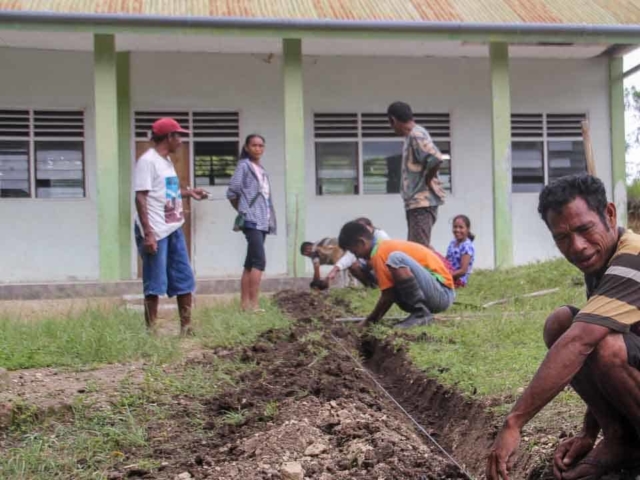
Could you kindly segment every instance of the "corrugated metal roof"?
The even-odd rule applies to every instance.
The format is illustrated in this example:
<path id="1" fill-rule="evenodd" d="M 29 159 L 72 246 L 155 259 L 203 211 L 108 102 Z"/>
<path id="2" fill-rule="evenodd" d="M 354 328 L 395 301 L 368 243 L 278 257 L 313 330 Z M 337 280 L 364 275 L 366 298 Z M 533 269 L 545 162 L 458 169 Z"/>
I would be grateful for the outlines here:
<path id="1" fill-rule="evenodd" d="M 308 20 L 377 20 L 411 22 L 421 21 L 440 22 L 489 23 L 519 24 L 524 23 L 603 25 L 631 25 L 640 24 L 640 0 L 0 0 L 0 10 L 83 14 L 132 14 L 168 16 L 227 17 Z"/>

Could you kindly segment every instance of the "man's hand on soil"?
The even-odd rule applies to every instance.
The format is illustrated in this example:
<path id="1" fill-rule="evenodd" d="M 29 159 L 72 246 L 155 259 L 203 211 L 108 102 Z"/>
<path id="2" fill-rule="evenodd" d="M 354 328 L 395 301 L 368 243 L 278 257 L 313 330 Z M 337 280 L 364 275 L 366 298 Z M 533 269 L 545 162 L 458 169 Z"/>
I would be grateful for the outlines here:
<path id="1" fill-rule="evenodd" d="M 506 425 L 501 430 L 491 448 L 487 462 L 486 473 L 487 480 L 509 480 L 508 470 L 510 466 L 510 462 L 518 447 L 521 437 L 519 429 Z"/>
<path id="2" fill-rule="evenodd" d="M 148 233 L 150 234 L 145 234 L 144 240 L 144 244 L 143 245 L 146 252 L 154 256 L 157 252 L 157 242 L 153 233 Z"/>
<path id="3" fill-rule="evenodd" d="M 310 283 L 310 287 L 311 289 L 322 290 L 320 291 L 325 290 L 329 288 L 329 284 L 330 283 L 325 280 L 319 279 L 315 279 Z"/>
<path id="4" fill-rule="evenodd" d="M 554 454 L 554 476 L 558 479 L 562 479 L 562 473 L 568 470 L 578 461 L 588 454 L 593 448 L 595 443 L 595 439 L 582 435 L 566 439 L 559 444 Z"/>

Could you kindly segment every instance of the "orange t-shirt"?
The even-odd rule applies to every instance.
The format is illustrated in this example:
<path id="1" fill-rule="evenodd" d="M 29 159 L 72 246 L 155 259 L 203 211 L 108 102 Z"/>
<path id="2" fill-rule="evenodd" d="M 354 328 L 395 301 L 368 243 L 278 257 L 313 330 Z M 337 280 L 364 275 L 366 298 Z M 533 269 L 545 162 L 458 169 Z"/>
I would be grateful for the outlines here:
<path id="1" fill-rule="evenodd" d="M 412 242 L 400 240 L 384 240 L 377 244 L 371 257 L 371 263 L 376 275 L 380 289 L 384 290 L 394 287 L 394 282 L 390 270 L 386 263 L 390 254 L 397 251 L 403 252 L 415 260 L 424 267 L 441 283 L 445 286 L 454 289 L 454 284 L 452 274 L 439 257 L 430 249 L 420 244 Z"/>

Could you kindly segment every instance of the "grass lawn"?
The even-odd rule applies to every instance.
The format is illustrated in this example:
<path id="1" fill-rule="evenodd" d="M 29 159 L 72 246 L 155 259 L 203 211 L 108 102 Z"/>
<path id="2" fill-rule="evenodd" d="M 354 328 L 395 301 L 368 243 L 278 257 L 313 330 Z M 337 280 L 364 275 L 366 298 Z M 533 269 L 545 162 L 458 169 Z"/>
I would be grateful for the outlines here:
<path id="1" fill-rule="evenodd" d="M 178 360 L 183 350 L 177 336 L 151 336 L 147 333 L 142 314 L 118 307 L 87 308 L 84 312 L 68 316 L 57 315 L 32 321 L 17 320 L 0 315 L 0 367 L 10 370 L 47 367 L 91 368 L 102 364 L 129 362 L 139 360 L 159 364 Z M 262 305 L 265 312 L 260 314 L 247 314 L 240 312 L 238 302 L 229 302 L 210 307 L 194 310 L 194 322 L 197 334 L 195 341 L 207 348 L 211 348 L 253 343 L 262 332 L 272 328 L 285 328 L 289 322 L 270 301 L 265 300 Z"/>
<path id="2" fill-rule="evenodd" d="M 69 317 L 52 317 L 34 321 L 26 321 L 0 317 L 0 367 L 11 370 L 42 367 L 59 366 L 80 368 L 100 364 L 123 362 L 144 359 L 159 362 L 166 362 L 177 358 L 180 352 L 177 340 L 173 338 L 161 337 L 156 338 L 148 335 L 141 314 L 114 307 L 115 308 L 88 309 L 82 313 Z"/>
<path id="3" fill-rule="evenodd" d="M 469 286 L 458 291 L 456 302 L 445 314 L 449 319 L 432 326 L 413 329 L 411 333 L 428 332 L 428 341 L 406 341 L 406 348 L 410 357 L 417 367 L 443 382 L 471 395 L 510 398 L 519 393 L 536 371 L 546 352 L 542 339 L 542 330 L 546 317 L 554 308 L 566 304 L 583 305 L 586 301 L 581 273 L 563 259 L 500 271 L 478 271 L 473 274 Z M 332 295 L 347 298 L 358 313 L 367 315 L 380 292 L 373 290 L 335 290 Z M 557 287 L 559 292 L 540 297 L 513 299 L 504 304 L 483 308 L 483 304 L 496 300 Z M 385 321 L 371 328 L 374 334 L 382 338 L 396 332 Z M 404 315 L 400 310 L 394 309 L 388 316 Z"/>
<path id="4" fill-rule="evenodd" d="M 157 366 L 146 368 L 143 385 L 135 385 L 123 380 L 119 386 L 117 401 L 105 406 L 96 407 L 89 401 L 77 400 L 69 413 L 42 417 L 41 413 L 25 404 L 16 406 L 17 410 L 7 437 L 8 448 L 0 451 L 0 478 L 16 480 L 75 479 L 106 479 L 110 470 L 131 463 L 123 451 L 136 451 L 135 468 L 143 470 L 152 470 L 159 467 L 159 462 L 154 459 L 147 433 L 148 424 L 161 422 L 173 413 L 175 398 L 183 398 L 183 408 L 187 409 L 195 441 L 200 436 L 204 439 L 206 434 L 203 428 L 207 420 L 201 400 L 209 398 L 226 387 L 235 385 L 237 375 L 251 367 L 228 360 L 216 360 L 207 365 L 187 365 L 179 371 L 168 372 Z"/>
<path id="5" fill-rule="evenodd" d="M 105 479 L 112 468 L 130 464 L 123 451 L 136 450 L 136 469 L 151 470 L 159 466 L 153 457 L 146 431 L 149 422 L 162 422 L 175 408 L 175 398 L 183 399 L 195 437 L 206 437 L 203 401 L 236 383 L 238 376 L 253 365 L 229 359 L 212 359 L 205 362 L 178 363 L 186 347 L 197 348 L 231 347 L 253 343 L 262 332 L 271 329 L 287 330 L 289 322 L 268 299 L 262 305 L 266 312 L 258 314 L 242 314 L 237 301 L 194 310 L 194 321 L 198 336 L 183 342 L 176 337 L 154 337 L 147 334 L 141 314 L 118 308 L 91 309 L 70 318 L 51 318 L 27 322 L 0 317 L 0 367 L 14 369 L 52 366 L 87 368 L 109 363 L 145 360 L 143 383 L 125 378 L 117 387 L 117 400 L 98 406 L 87 400 L 77 400 L 69 412 L 45 414 L 27 403 L 14 403 L 11 427 L 0 440 L 0 478 L 16 480 L 75 479 Z"/>

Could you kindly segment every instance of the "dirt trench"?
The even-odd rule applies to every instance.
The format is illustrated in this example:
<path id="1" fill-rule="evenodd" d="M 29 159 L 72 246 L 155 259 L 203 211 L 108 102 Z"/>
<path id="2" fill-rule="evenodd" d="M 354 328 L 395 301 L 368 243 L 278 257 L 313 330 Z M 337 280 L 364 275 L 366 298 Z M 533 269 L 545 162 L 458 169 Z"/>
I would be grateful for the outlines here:
<path id="1" fill-rule="evenodd" d="M 329 305 L 322 296 L 307 293 L 285 292 L 275 298 L 281 308 L 297 321 L 288 332 L 268 331 L 253 346 L 233 353 L 238 360 L 256 366 L 238 378 L 239 389 L 231 389 L 200 404 L 202 417 L 206 418 L 203 435 L 194 436 L 187 424 L 194 413 L 193 406 L 184 401 L 180 410 L 148 427 L 154 460 L 162 464 L 161 471 L 137 472 L 142 478 L 175 479 L 179 475 L 189 474 L 185 478 L 231 480 L 240 479 L 278 480 L 297 479 L 339 480 L 344 479 L 407 479 L 426 480 L 467 478 L 459 469 L 422 438 L 392 403 L 382 395 L 364 371 L 356 367 L 344 347 L 358 354 L 353 337 L 347 329 L 333 326 L 333 319 L 344 312 L 343 308 Z M 111 479 L 132 478 L 131 473 L 124 470 L 109 473 Z M 129 452 L 129 458 L 135 458 L 135 452 Z"/>
<path id="2" fill-rule="evenodd" d="M 234 353 L 242 361 L 256 365 L 239 379 L 240 387 L 204 401 L 205 435 L 195 437 L 185 425 L 192 413 L 188 401 L 169 418 L 149 427 L 153 458 L 164 465 L 159 472 L 143 472 L 142 478 L 175 479 L 180 474 L 190 474 L 184 478 L 228 480 L 237 479 L 280 480 L 293 479 L 335 480 L 348 479 L 463 479 L 466 475 L 436 448 L 381 391 L 365 372 L 357 367 L 345 349 L 361 359 L 366 368 L 375 374 L 378 380 L 474 478 L 481 478 L 487 449 L 497 430 L 497 419 L 487 413 L 487 405 L 470 400 L 428 378 L 412 366 L 403 352 L 389 343 L 372 338 L 361 339 L 349 329 L 332 321 L 338 316 L 351 313 L 347 304 L 330 305 L 324 295 L 301 292 L 282 292 L 275 297 L 280 307 L 297 321 L 289 332 L 267 331 L 253 346 Z M 525 453 L 519 458 L 512 471 L 513 479 L 550 479 L 547 459 Z M 132 477 L 131 472 L 111 473 L 111 479 Z"/>
<path id="3" fill-rule="evenodd" d="M 387 343 L 371 338 L 362 340 L 349 329 L 333 322 L 334 318 L 350 312 L 347 304 L 331 305 L 323 295 L 300 292 L 283 292 L 274 297 L 280 308 L 296 320 L 290 332 L 268 331 L 252 347 L 233 353 L 241 361 L 256 365 L 238 379 L 241 386 L 204 402 L 205 435 L 196 437 L 183 426 L 191 414 L 188 402 L 170 418 L 149 427 L 154 458 L 163 465 L 163 470 L 145 474 L 144 478 L 175 479 L 178 474 L 185 473 L 196 479 L 245 479 L 278 480 L 291 478 L 327 480 L 354 479 L 462 479 L 468 477 L 427 440 L 380 390 L 364 371 L 357 367 L 345 349 L 363 360 L 365 365 L 408 411 L 476 478 L 480 479 L 487 447 L 496 429 L 496 420 L 486 412 L 486 406 L 466 399 L 454 391 L 443 388 L 410 365 L 404 354 Z M 538 459 L 524 455 L 515 467 L 513 479 L 546 479 Z M 113 472 L 111 479 L 125 478 L 126 472 Z"/>
<path id="4" fill-rule="evenodd" d="M 361 352 L 365 359 L 364 365 L 377 376 L 383 386 L 442 446 L 476 478 L 483 478 L 487 452 L 501 424 L 502 418 L 491 413 L 491 403 L 468 398 L 451 388 L 445 387 L 414 367 L 403 350 L 389 342 L 370 337 L 361 340 Z M 529 452 L 521 448 L 510 472 L 512 479 L 541 480 L 552 480 L 551 459 L 552 448 L 548 448 L 541 452 Z"/>

